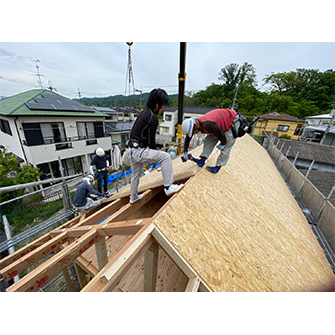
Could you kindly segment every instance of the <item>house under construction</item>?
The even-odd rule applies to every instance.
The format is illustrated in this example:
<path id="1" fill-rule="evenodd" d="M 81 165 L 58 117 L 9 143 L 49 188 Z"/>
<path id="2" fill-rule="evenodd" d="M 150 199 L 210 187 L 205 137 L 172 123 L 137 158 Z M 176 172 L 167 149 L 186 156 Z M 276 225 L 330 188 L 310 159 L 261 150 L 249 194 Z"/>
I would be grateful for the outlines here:
<path id="1" fill-rule="evenodd" d="M 277 292 L 296 291 L 335 291 L 335 276 L 325 254 L 298 204 L 265 149 L 248 135 L 237 140 L 228 163 L 218 174 L 212 174 L 190 161 L 183 163 L 178 159 L 173 161 L 175 182 L 184 182 L 185 186 L 181 192 L 169 198 L 164 194 L 161 170 L 156 170 L 141 178 L 138 191 L 144 194 L 143 199 L 133 204 L 129 204 L 130 185 L 124 187 L 110 198 L 103 201 L 102 205 L 88 213 L 74 218 L 0 261 L 0 273 L 7 282 L 21 274 L 20 279 L 7 288 L 8 292 L 37 291 L 56 276 L 62 274 L 66 282 L 68 291 L 97 292 L 103 291 L 126 292 L 154 291 L 158 292 L 193 291 L 234 291 L 247 292 L 273 291 Z M 77 281 L 69 274 L 69 267 L 73 263 L 80 288 L 76 288 Z M 208 161 L 208 165 L 214 165 L 217 153 L 213 152 Z M 193 157 L 199 156 L 202 146 L 192 150 Z"/>

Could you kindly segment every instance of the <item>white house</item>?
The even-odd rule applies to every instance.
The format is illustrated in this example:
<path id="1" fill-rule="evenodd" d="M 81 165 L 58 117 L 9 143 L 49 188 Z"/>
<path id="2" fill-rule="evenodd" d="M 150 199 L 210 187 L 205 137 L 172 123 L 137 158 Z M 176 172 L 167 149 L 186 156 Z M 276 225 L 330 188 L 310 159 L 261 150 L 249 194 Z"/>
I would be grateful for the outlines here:
<path id="1" fill-rule="evenodd" d="M 305 122 L 303 132 L 301 136 L 301 140 L 315 142 L 319 142 L 326 145 L 335 145 L 335 123 L 334 125 L 335 117 L 335 109 L 330 114 L 326 114 L 313 116 L 309 116 L 305 118 Z"/>
<path id="2" fill-rule="evenodd" d="M 166 107 L 163 113 L 163 120 L 160 124 L 159 134 L 165 136 L 175 137 L 177 128 L 178 120 L 178 107 Z M 204 114 L 216 108 L 206 107 L 184 107 L 183 112 L 183 120 L 193 117 L 197 117 Z"/>
<path id="3" fill-rule="evenodd" d="M 112 146 L 111 137 L 105 134 L 104 120 L 107 115 L 90 107 L 81 105 L 75 101 L 66 98 L 53 92 L 43 89 L 34 89 L 9 97 L 0 101 L 0 145 L 26 162 L 40 168 L 44 173 L 44 178 L 60 176 L 58 157 L 60 157 L 66 175 L 84 172 L 89 172 L 89 165 L 96 148 L 102 147 L 108 155 Z"/>

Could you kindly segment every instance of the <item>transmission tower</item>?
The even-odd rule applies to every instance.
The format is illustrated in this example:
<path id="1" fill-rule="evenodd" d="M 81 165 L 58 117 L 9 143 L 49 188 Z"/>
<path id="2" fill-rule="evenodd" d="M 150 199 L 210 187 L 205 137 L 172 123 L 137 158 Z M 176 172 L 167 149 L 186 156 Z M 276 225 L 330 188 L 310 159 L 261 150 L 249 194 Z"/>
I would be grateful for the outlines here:
<path id="1" fill-rule="evenodd" d="M 126 97 L 128 92 L 130 96 L 131 88 L 131 84 L 132 86 L 132 92 L 135 96 L 135 89 L 133 73 L 132 67 L 131 52 L 131 45 L 134 43 L 132 42 L 126 42 L 126 43 L 128 46 L 128 60 L 126 77 L 125 94 Z M 128 91 L 127 89 L 128 87 Z"/>
<path id="2" fill-rule="evenodd" d="M 39 73 L 39 67 L 38 63 L 41 62 L 37 59 L 38 60 L 34 60 L 36 65 L 37 72 L 36 76 L 38 77 L 38 83 L 41 89 L 43 89 L 43 88 L 41 77 L 44 76 Z"/>

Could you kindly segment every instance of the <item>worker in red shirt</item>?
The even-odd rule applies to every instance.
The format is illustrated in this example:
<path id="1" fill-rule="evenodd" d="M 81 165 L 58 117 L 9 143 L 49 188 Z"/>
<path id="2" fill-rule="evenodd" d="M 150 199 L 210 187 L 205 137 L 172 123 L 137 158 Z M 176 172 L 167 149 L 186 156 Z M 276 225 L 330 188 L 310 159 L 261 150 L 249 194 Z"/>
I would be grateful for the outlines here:
<path id="1" fill-rule="evenodd" d="M 230 154 L 230 152 L 236 140 L 233 135 L 231 127 L 233 126 L 238 128 L 239 124 L 238 115 L 236 111 L 231 109 L 215 109 L 197 118 L 189 118 L 184 120 L 182 124 L 182 131 L 186 136 L 184 144 L 184 154 L 181 159 L 185 161 L 189 159 L 188 149 L 192 136 L 200 131 L 202 133 L 207 134 L 204 141 L 203 150 L 200 156 L 200 159 L 192 158 L 193 161 L 197 163 L 200 167 L 204 166 L 206 160 L 212 152 L 216 145 L 221 152 L 217 159 L 216 166 L 207 166 L 206 169 L 213 173 L 218 173 L 221 167 L 227 164 Z M 220 140 L 219 146 L 217 144 Z"/>

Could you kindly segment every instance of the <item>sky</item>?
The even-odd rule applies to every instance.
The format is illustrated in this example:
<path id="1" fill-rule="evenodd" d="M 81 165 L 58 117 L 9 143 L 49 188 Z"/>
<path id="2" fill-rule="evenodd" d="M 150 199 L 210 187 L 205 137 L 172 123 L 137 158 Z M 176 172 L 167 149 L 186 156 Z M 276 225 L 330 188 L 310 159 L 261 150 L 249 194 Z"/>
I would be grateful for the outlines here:
<path id="1" fill-rule="evenodd" d="M 308 0 L 283 0 L 279 3 L 262 0 L 237 0 L 233 2 L 208 0 L 204 2 L 183 2 L 171 0 L 167 4 L 151 0 L 140 1 L 130 0 L 119 3 L 103 0 L 94 3 L 87 0 L 60 1 L 47 7 L 44 0 L 11 0 L 1 5 L 0 36 L 0 97 L 13 95 L 31 89 L 39 88 L 36 65 L 38 64 L 44 89 L 51 85 L 58 93 L 70 98 L 84 97 L 101 97 L 132 92 L 133 86 L 126 85 L 128 57 L 128 47 L 124 41 L 135 41 L 131 48 L 134 88 L 147 93 L 154 88 L 163 88 L 170 94 L 178 94 L 179 51 L 180 41 L 187 41 L 185 92 L 197 92 L 214 83 L 223 83 L 218 79 L 220 70 L 232 62 L 241 65 L 245 62 L 255 66 L 258 88 L 263 91 L 270 87 L 263 86 L 263 78 L 272 73 L 294 71 L 298 68 L 315 69 L 322 71 L 335 68 L 335 46 L 333 20 L 334 5 L 328 0 L 319 0 L 317 4 Z"/>
<path id="2" fill-rule="evenodd" d="M 0 42 L 0 96 L 10 96 L 30 89 L 39 88 L 36 63 L 39 67 L 43 88 L 54 87 L 58 93 L 71 98 L 78 98 L 80 92 L 82 97 L 100 97 L 121 94 L 128 94 L 133 92 L 133 88 L 147 93 L 154 88 L 163 88 L 170 94 L 178 94 L 178 80 L 180 49 L 180 42 L 134 42 L 131 48 L 131 59 L 134 82 L 134 86 L 126 81 L 128 61 L 128 45 L 124 42 Z M 212 83 L 223 83 L 218 78 L 221 69 L 232 62 L 241 65 L 245 62 L 253 65 L 256 71 L 259 90 L 265 90 L 269 87 L 263 85 L 264 77 L 273 73 L 294 71 L 298 68 L 316 69 L 323 71 L 335 68 L 335 43 L 319 42 L 187 42 L 186 53 L 186 77 L 185 90 L 195 92 L 204 89 Z"/>

